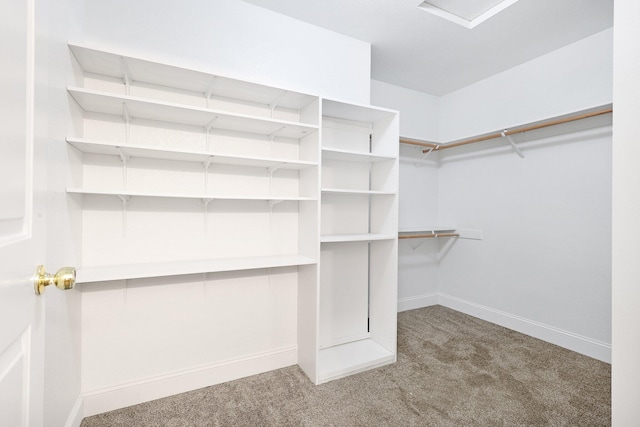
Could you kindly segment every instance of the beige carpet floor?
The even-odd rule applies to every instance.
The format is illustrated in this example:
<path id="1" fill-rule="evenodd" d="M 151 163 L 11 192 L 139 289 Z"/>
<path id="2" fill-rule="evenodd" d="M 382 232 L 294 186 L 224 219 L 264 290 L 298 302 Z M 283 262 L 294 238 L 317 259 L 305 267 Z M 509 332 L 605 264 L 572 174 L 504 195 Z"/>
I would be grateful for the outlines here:
<path id="1" fill-rule="evenodd" d="M 282 369 L 86 418 L 81 427 L 145 426 L 394 426 L 609 426 L 611 422 L 610 365 L 530 337 L 440 306 L 398 313 L 398 363 L 317 386 L 313 385 L 296 365 Z"/>

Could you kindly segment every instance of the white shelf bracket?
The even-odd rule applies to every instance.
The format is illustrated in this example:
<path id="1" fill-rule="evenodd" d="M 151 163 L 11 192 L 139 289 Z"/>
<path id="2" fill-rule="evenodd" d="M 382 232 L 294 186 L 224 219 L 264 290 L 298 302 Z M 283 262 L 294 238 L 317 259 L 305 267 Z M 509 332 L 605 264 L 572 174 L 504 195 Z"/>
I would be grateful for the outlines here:
<path id="1" fill-rule="evenodd" d="M 279 203 L 280 203 L 284 200 L 271 199 L 273 200 L 268 200 L 269 208 L 269 224 L 270 232 L 273 236 L 274 229 L 273 231 L 273 207 Z"/>
<path id="2" fill-rule="evenodd" d="M 284 162 L 277 165 L 270 167 L 266 168 L 269 174 L 269 188 L 268 186 L 270 193 L 272 190 L 272 188 L 273 174 L 287 163 L 285 162 Z"/>
<path id="3" fill-rule="evenodd" d="M 271 176 L 272 176 L 274 172 L 275 172 L 281 168 L 286 164 L 286 162 L 282 162 L 275 166 L 269 167 L 267 169 L 270 175 Z"/>
<path id="4" fill-rule="evenodd" d="M 118 195 L 117 197 L 121 200 L 122 204 L 122 220 L 123 232 L 123 236 L 126 235 L 127 223 L 127 206 L 131 196 L 127 195 Z"/>
<path id="5" fill-rule="evenodd" d="M 130 114 L 126 103 L 123 102 L 122 107 L 122 116 L 125 123 L 126 141 L 128 143 L 130 142 L 131 126 L 131 122 L 132 118 Z"/>
<path id="6" fill-rule="evenodd" d="M 515 151 L 521 158 L 525 157 L 523 153 L 521 151 L 516 145 L 511 136 L 507 134 L 508 130 L 505 129 L 505 130 L 501 132 L 502 137 L 506 138 Z"/>
<path id="7" fill-rule="evenodd" d="M 206 104 L 206 108 L 209 108 L 209 102 L 213 92 L 214 86 L 216 82 L 217 76 L 213 76 L 209 84 L 205 90 L 204 93 L 205 100 Z"/>
<path id="8" fill-rule="evenodd" d="M 128 66 L 125 58 L 124 57 L 120 57 L 121 67 L 123 82 L 125 86 L 125 91 L 126 95 L 130 95 L 130 91 L 131 85 L 133 81 L 131 73 Z"/>
<path id="9" fill-rule="evenodd" d="M 117 147 L 118 153 L 123 165 L 123 189 L 126 190 L 127 188 L 127 181 L 128 183 L 127 175 L 128 167 L 127 169 L 129 158 L 130 160 L 130 156 L 125 153 L 121 147 Z"/>
<path id="10" fill-rule="evenodd" d="M 208 207 L 210 203 L 215 199 L 212 198 L 202 198 L 201 201 L 203 208 L 203 225 L 205 233 L 205 235 L 208 234 L 208 223 L 207 219 Z"/>
<path id="11" fill-rule="evenodd" d="M 273 118 L 273 114 L 275 109 L 276 109 L 278 104 L 283 97 L 289 92 L 285 90 L 286 91 L 283 91 L 271 101 L 268 105 L 270 112 L 270 118 Z"/>
<path id="12" fill-rule="evenodd" d="M 204 126 L 205 138 L 206 150 L 209 151 L 210 149 L 210 134 L 211 130 L 214 126 L 215 122 L 218 118 L 217 116 L 212 119 Z"/>
<path id="13" fill-rule="evenodd" d="M 279 133 L 287 127 L 285 126 L 283 126 L 281 127 L 272 133 L 268 135 L 268 138 L 270 142 L 273 142 L 278 133 Z"/>
<path id="14" fill-rule="evenodd" d="M 203 162 L 204 176 L 204 192 L 206 193 L 208 192 L 208 188 L 209 174 L 208 172 L 214 156 L 210 156 Z"/>
<path id="15" fill-rule="evenodd" d="M 281 198 L 280 200 L 276 199 L 267 200 L 270 207 L 270 209 L 272 209 L 274 205 L 275 205 L 284 201 Z"/>
<path id="16" fill-rule="evenodd" d="M 421 165 L 428 156 L 435 150 L 439 149 L 440 146 L 438 145 L 434 146 L 436 147 L 432 147 L 425 153 L 423 155 L 420 159 L 415 165 L 416 168 L 420 167 Z"/>

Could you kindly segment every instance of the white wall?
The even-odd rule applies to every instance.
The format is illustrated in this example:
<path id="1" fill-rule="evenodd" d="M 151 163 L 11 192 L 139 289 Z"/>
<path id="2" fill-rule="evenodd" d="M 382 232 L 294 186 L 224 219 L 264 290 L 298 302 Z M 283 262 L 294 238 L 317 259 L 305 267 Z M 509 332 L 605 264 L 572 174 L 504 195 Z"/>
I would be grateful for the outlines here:
<path id="1" fill-rule="evenodd" d="M 460 239 L 450 243 L 427 241 L 415 250 L 412 246 L 419 242 L 405 241 L 400 244 L 399 309 L 405 309 L 440 303 L 605 360 L 610 360 L 610 316 L 611 245 L 609 228 L 611 223 L 611 140 L 610 117 L 605 116 L 570 125 L 559 126 L 513 138 L 525 150 L 526 158 L 521 160 L 503 140 L 440 152 L 438 156 L 431 155 L 421 168 L 415 168 L 422 151 L 411 146 L 401 146 L 400 226 L 421 225 L 419 218 L 427 218 L 434 223 L 484 231 L 482 241 Z M 444 142 L 612 103 L 612 30 L 607 30 L 462 89 L 438 98 L 379 82 L 372 82 L 372 102 L 399 110 L 401 114 L 401 136 Z M 428 115 L 439 119 L 426 125 Z"/>
<path id="2" fill-rule="evenodd" d="M 400 144 L 400 179 L 399 223 L 400 229 L 438 226 L 438 172 L 437 155 L 433 154 L 423 161 L 419 161 L 423 155 L 421 147 Z M 440 250 L 440 243 L 435 241 L 401 240 L 399 246 L 398 309 L 402 311 L 433 304 L 438 288 L 438 254 Z M 400 134 L 404 137 L 425 140 L 437 140 L 439 122 L 438 117 L 439 97 L 400 87 L 383 82 L 371 80 L 371 103 L 400 111 Z"/>
<path id="3" fill-rule="evenodd" d="M 156 59 L 160 62 L 175 63 L 183 66 L 293 90 L 361 103 L 369 103 L 370 55 L 370 44 L 335 33 L 238 0 L 191 0 L 158 2 L 154 0 L 113 0 L 109 1 L 86 0 L 86 41 L 89 45 L 129 53 L 133 56 Z"/>
<path id="4" fill-rule="evenodd" d="M 487 133 L 607 104 L 612 101 L 612 60 L 613 32 L 611 28 L 601 32 L 459 90 L 440 98 L 440 122 L 439 135 L 441 143 Z"/>
<path id="5" fill-rule="evenodd" d="M 441 263 L 440 276 L 441 302 L 456 308 L 604 360 L 610 360 L 611 328 L 610 288 L 611 284 L 611 131 L 606 116 L 513 137 L 527 156 L 521 160 L 503 140 L 443 151 L 439 180 L 440 219 L 448 218 L 459 227 L 484 230 L 483 241 L 459 240 Z M 445 142 L 609 104 L 612 100 L 612 29 L 608 29 L 538 58 L 440 98 L 440 139 Z"/>
<path id="6" fill-rule="evenodd" d="M 65 139 L 74 125 L 74 110 L 67 108 L 69 104 L 66 86 L 72 79 L 71 63 L 67 43 L 68 38 L 80 39 L 82 32 L 83 0 L 57 0 L 49 2 L 40 2 L 40 7 L 46 8 L 47 26 L 44 30 L 46 45 L 48 86 L 46 95 L 48 107 L 48 135 L 47 156 L 49 160 L 47 173 L 49 190 L 47 213 L 47 252 L 46 267 L 51 273 L 63 266 L 79 266 L 78 250 L 73 235 L 73 217 L 77 212 L 70 208 L 65 190 L 70 166 Z M 83 415 L 80 378 L 81 360 L 80 340 L 81 318 L 81 292 L 77 289 L 63 292 L 50 288 L 45 296 L 46 303 L 45 352 L 45 371 L 44 382 L 45 390 L 44 425 L 52 427 L 67 426 L 79 426 Z"/>
<path id="7" fill-rule="evenodd" d="M 638 168 L 640 149 L 638 143 L 640 108 L 640 49 L 637 42 L 640 38 L 640 27 L 637 23 L 637 18 L 640 14 L 640 3 L 635 0 L 617 0 L 615 4 L 614 53 L 614 104 L 613 187 L 613 330 L 612 417 L 613 425 L 617 427 L 637 425 L 640 415 L 638 383 L 640 385 L 640 371 L 638 364 L 640 357 L 640 341 L 638 333 L 640 322 L 640 264 L 637 259 L 640 252 L 640 191 L 640 176 Z"/>
<path id="8" fill-rule="evenodd" d="M 610 362 L 611 324 L 610 292 L 611 274 L 611 140 L 610 116 L 570 126 L 564 125 L 514 138 L 525 155 L 523 160 L 501 142 L 450 150 L 442 159 L 440 171 L 440 215 L 459 227 L 483 230 L 483 240 L 457 240 L 439 266 L 441 303 L 474 315 Z"/>

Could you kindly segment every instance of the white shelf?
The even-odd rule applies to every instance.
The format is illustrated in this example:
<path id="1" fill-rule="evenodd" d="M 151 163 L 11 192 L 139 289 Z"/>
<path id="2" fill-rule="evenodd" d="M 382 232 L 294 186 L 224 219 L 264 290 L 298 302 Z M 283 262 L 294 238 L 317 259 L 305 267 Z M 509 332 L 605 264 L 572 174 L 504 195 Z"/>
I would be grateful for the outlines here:
<path id="1" fill-rule="evenodd" d="M 456 227 L 448 226 L 419 226 L 415 227 L 403 227 L 399 228 L 398 233 L 419 233 L 440 232 L 452 232 L 458 229 Z"/>
<path id="2" fill-rule="evenodd" d="M 364 339 L 320 350 L 319 357 L 319 362 L 318 383 L 325 382 L 369 369 L 389 364 L 395 362 L 396 358 L 394 352 L 388 350 L 371 339 Z"/>
<path id="3" fill-rule="evenodd" d="M 221 195 L 219 194 L 190 194 L 168 193 L 160 193 L 111 190 L 96 190 L 77 188 L 68 188 L 66 193 L 75 194 L 79 194 L 105 196 L 121 196 L 138 197 L 161 198 L 190 199 L 216 200 L 263 201 L 313 201 L 318 199 L 309 197 L 302 197 L 254 196 Z"/>
<path id="4" fill-rule="evenodd" d="M 365 241 L 394 240 L 397 236 L 392 235 L 369 233 L 364 234 L 349 234 L 329 235 L 325 235 L 321 236 L 321 242 L 325 243 L 350 242 Z"/>
<path id="5" fill-rule="evenodd" d="M 230 98 L 263 105 L 272 105 L 291 110 L 300 110 L 318 98 L 305 94 L 219 76 L 206 72 L 179 67 L 131 57 L 101 50 L 97 50 L 82 46 L 70 44 L 70 48 L 83 70 L 87 72 L 132 81 L 167 87 L 204 94 L 210 93 L 212 97 Z M 125 77 L 125 69 L 128 74 Z"/>
<path id="6" fill-rule="evenodd" d="M 276 167 L 283 169 L 300 170 L 319 165 L 317 163 L 295 160 L 245 156 L 237 156 L 214 152 L 158 148 L 132 144 L 109 142 L 101 142 L 78 138 L 66 138 L 68 143 L 84 153 L 119 156 L 122 154 L 127 156 L 152 159 L 180 161 L 202 163 L 209 161 L 213 164 L 218 164 L 267 168 Z"/>
<path id="7" fill-rule="evenodd" d="M 326 188 L 322 188 L 322 193 L 326 194 L 349 195 L 395 195 L 396 192 L 383 191 L 369 190 L 354 190 L 348 189 Z"/>
<path id="8" fill-rule="evenodd" d="M 219 272 L 295 266 L 315 264 L 318 262 L 311 258 L 299 255 L 281 255 L 275 256 L 231 258 L 181 261 L 114 265 L 106 266 L 82 267 L 78 269 L 76 283 L 85 283 L 169 276 Z"/>
<path id="9" fill-rule="evenodd" d="M 219 129 L 270 136 L 278 136 L 299 139 L 318 130 L 318 126 L 302 124 L 300 123 L 225 112 L 210 109 L 131 96 L 98 91 L 81 88 L 71 87 L 67 89 L 84 111 L 114 115 L 122 118 L 125 114 L 124 107 L 130 117 L 171 123 L 175 123 L 205 128 L 210 125 L 214 129 Z"/>
<path id="10" fill-rule="evenodd" d="M 369 153 L 359 152 L 329 148 L 322 148 L 322 154 L 323 160 L 334 160 L 354 162 L 372 163 L 382 161 L 395 160 L 395 157 L 391 156 L 387 156 L 377 155 Z"/>
<path id="11" fill-rule="evenodd" d="M 392 110 L 376 107 L 352 104 L 333 100 L 323 99 L 323 116 L 336 118 L 340 120 L 347 120 L 365 123 L 373 123 L 393 116 L 398 113 Z"/>

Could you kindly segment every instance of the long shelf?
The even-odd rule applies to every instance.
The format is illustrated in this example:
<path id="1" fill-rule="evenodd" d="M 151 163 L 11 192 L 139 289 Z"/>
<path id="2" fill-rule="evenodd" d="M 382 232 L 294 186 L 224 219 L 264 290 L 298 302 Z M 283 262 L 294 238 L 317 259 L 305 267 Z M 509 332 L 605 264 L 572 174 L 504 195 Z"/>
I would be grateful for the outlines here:
<path id="1" fill-rule="evenodd" d="M 395 362 L 396 358 L 395 354 L 375 342 L 371 338 L 357 341 L 323 349 L 319 353 L 318 383 L 322 383 L 348 375 Z"/>
<path id="2" fill-rule="evenodd" d="M 442 226 L 441 224 L 436 226 L 423 226 L 407 227 L 403 227 L 399 228 L 398 233 L 420 233 L 453 232 L 458 228 L 448 225 Z"/>
<path id="3" fill-rule="evenodd" d="M 368 233 L 362 234 L 347 234 L 329 235 L 325 235 L 321 236 L 321 243 L 333 243 L 346 242 L 369 241 L 392 240 L 396 238 L 396 236 L 384 234 Z"/>
<path id="4" fill-rule="evenodd" d="M 395 195 L 396 192 L 383 191 L 371 190 L 355 190 L 349 189 L 327 188 L 322 188 L 322 193 L 325 194 L 350 195 Z"/>
<path id="5" fill-rule="evenodd" d="M 395 160 L 395 157 L 391 156 L 378 155 L 370 153 L 359 152 L 329 148 L 323 148 L 322 151 L 323 160 L 335 160 L 353 162 L 371 163 L 390 160 Z"/>
<path id="6" fill-rule="evenodd" d="M 78 138 L 66 138 L 68 143 L 84 153 L 118 156 L 122 155 L 134 157 L 165 160 L 205 163 L 255 167 L 275 168 L 299 170 L 319 165 L 316 163 L 296 160 L 246 156 L 237 156 L 214 152 L 159 148 L 138 145 L 109 142 L 101 142 Z"/>
<path id="7" fill-rule="evenodd" d="M 236 114 L 205 108 L 174 103 L 152 100 L 144 98 L 80 88 L 69 87 L 68 91 L 84 111 L 113 115 L 121 117 L 129 115 L 129 117 L 187 125 L 205 128 L 209 126 L 213 129 L 218 129 L 262 135 L 266 137 L 278 136 L 299 139 L 318 130 L 318 126 L 246 115 Z"/>
<path id="8" fill-rule="evenodd" d="M 152 198 L 196 199 L 207 200 L 223 200 L 256 201 L 313 201 L 318 199 L 309 197 L 292 197 L 288 196 L 284 197 L 274 196 L 243 196 L 231 195 L 209 194 L 190 194 L 168 193 L 141 192 L 124 190 L 120 191 L 116 190 L 95 190 L 80 188 L 68 188 L 66 193 L 75 194 L 80 194 L 106 196 L 145 197 Z"/>
<path id="9" fill-rule="evenodd" d="M 148 278 L 157 277 L 195 274 L 245 270 L 307 265 L 318 263 L 315 259 L 299 255 L 279 255 L 274 256 L 227 258 L 166 262 L 162 262 L 80 267 L 77 272 L 76 283 L 83 283 L 100 282 L 107 281 Z"/>
<path id="10" fill-rule="evenodd" d="M 299 110 L 314 101 L 317 97 L 292 91 L 288 91 L 258 84 L 229 78 L 206 72 L 168 65 L 101 50 L 97 50 L 74 44 L 70 44 L 70 49 L 84 71 L 116 78 L 126 81 L 140 82 L 198 93 L 215 97 L 235 99 L 267 106 L 279 107 L 291 110 Z"/>

